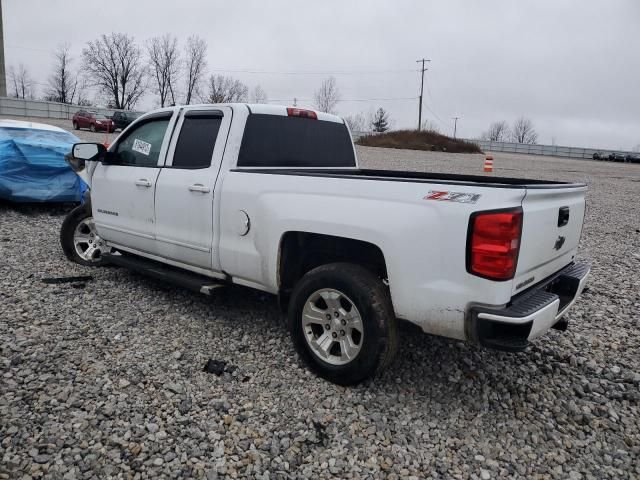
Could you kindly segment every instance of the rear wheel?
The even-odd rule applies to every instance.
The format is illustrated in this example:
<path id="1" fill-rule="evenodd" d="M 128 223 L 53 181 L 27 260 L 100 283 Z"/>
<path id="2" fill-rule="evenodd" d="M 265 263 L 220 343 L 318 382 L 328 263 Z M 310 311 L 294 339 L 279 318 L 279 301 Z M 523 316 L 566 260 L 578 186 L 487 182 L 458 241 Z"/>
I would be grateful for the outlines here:
<path id="1" fill-rule="evenodd" d="M 79 128 L 78 123 L 74 121 L 73 124 L 73 128 L 74 130 L 78 130 Z"/>
<path id="2" fill-rule="evenodd" d="M 356 384 L 382 371 L 391 361 L 395 353 L 397 342 L 396 322 L 387 287 L 374 274 L 360 266 L 347 263 L 335 263 L 319 267 L 307 273 L 294 289 L 289 306 L 288 321 L 293 342 L 299 355 L 312 370 L 322 377 L 337 384 L 348 385 Z"/>
<path id="3" fill-rule="evenodd" d="M 90 131 L 92 132 L 96 132 L 96 126 L 95 124 L 91 124 L 90 127 Z"/>
<path id="4" fill-rule="evenodd" d="M 60 236 L 61 245 L 64 253 L 67 258 L 79 264 L 87 266 L 101 266 L 104 262 L 103 255 L 112 251 L 99 236 L 96 230 L 94 221 L 90 209 L 82 205 L 72 211 L 65 219 L 62 225 Z"/>

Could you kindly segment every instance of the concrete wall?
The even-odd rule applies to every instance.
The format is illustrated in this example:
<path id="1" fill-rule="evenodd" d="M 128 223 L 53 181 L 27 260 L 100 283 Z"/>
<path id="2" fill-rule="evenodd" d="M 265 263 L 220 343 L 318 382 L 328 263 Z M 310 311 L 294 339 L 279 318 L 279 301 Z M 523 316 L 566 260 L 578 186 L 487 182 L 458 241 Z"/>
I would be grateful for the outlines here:
<path id="1" fill-rule="evenodd" d="M 4 97 L 0 97 L 0 116 L 5 115 L 62 119 L 71 119 L 76 112 L 81 109 L 88 110 L 111 116 L 116 109 L 109 109 L 97 107 L 84 107 L 53 102 L 23 99 Z"/>

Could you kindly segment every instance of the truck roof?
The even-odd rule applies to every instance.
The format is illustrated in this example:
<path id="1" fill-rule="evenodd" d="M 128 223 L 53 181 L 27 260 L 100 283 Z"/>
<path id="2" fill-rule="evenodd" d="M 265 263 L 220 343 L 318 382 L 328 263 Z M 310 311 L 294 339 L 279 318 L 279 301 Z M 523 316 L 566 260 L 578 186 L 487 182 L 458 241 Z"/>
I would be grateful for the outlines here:
<path id="1" fill-rule="evenodd" d="M 287 108 L 293 108 L 282 105 L 262 104 L 238 103 L 221 103 L 217 104 L 202 104 L 182 105 L 162 108 L 152 111 L 155 112 L 160 112 L 175 111 L 185 107 L 196 107 L 204 109 L 214 109 L 223 106 L 230 107 L 234 109 L 242 108 L 243 109 L 248 109 L 250 113 L 257 114 L 262 114 L 284 116 L 288 116 Z M 309 109 L 300 109 L 314 112 L 317 116 L 317 120 L 327 121 L 344 124 L 344 120 L 339 116 L 327 113 Z"/>

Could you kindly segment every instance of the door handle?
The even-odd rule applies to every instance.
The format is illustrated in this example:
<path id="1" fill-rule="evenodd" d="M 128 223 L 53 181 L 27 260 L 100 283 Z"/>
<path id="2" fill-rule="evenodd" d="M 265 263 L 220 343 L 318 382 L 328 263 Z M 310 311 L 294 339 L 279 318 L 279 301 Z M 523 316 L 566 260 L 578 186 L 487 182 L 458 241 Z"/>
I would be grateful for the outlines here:
<path id="1" fill-rule="evenodd" d="M 210 188 L 205 186 L 201 184 L 194 184 L 190 186 L 189 187 L 189 191 L 195 192 L 208 193 L 210 192 Z"/>
<path id="2" fill-rule="evenodd" d="M 135 180 L 135 185 L 137 186 L 148 187 L 146 188 L 151 187 L 151 183 L 149 180 L 145 179 L 140 179 L 136 181 Z"/>

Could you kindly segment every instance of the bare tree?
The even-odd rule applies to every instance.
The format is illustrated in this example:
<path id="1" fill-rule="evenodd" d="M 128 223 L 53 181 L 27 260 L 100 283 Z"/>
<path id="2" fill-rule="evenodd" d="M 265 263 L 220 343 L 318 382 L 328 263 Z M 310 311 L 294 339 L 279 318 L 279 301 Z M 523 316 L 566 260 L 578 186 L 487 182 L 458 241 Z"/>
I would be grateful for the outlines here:
<path id="1" fill-rule="evenodd" d="M 260 104 L 264 104 L 268 102 L 268 98 L 267 94 L 263 88 L 259 85 L 256 85 L 252 91 L 251 96 L 251 102 L 253 103 Z"/>
<path id="2" fill-rule="evenodd" d="M 160 98 L 160 106 L 163 107 L 168 103 L 175 105 L 176 101 L 176 97 L 174 88 L 177 84 L 177 78 L 179 74 L 180 64 L 180 58 L 178 48 L 177 39 L 169 34 L 159 37 L 154 37 L 150 39 L 147 45 L 147 50 L 149 58 L 149 64 L 151 75 L 155 81 L 156 85 L 156 91 Z"/>
<path id="3" fill-rule="evenodd" d="M 133 37 L 118 33 L 112 33 L 108 35 L 102 35 L 97 40 L 87 43 L 87 47 L 83 49 L 84 68 L 87 72 L 87 76 L 91 81 L 108 100 L 109 104 L 115 109 L 131 109 L 145 92 L 146 88 L 144 67 L 141 57 L 141 50 L 136 44 Z"/>
<path id="4" fill-rule="evenodd" d="M 248 87 L 240 81 L 231 77 L 220 75 L 210 75 L 208 82 L 208 91 L 206 97 L 202 99 L 206 103 L 224 103 L 243 102 L 247 101 L 248 91 Z"/>
<path id="5" fill-rule="evenodd" d="M 185 50 L 186 84 L 186 93 L 185 104 L 189 105 L 194 97 L 199 94 L 199 90 L 206 68 L 206 58 L 207 44 L 205 40 L 197 36 L 192 36 L 188 38 Z"/>
<path id="6" fill-rule="evenodd" d="M 383 108 L 379 108 L 376 112 L 373 119 L 372 123 L 373 131 L 380 133 L 387 131 L 389 128 L 389 116 L 387 112 Z"/>
<path id="7" fill-rule="evenodd" d="M 86 92 L 88 87 L 88 82 L 86 78 L 81 76 L 78 84 L 76 96 L 75 103 L 80 106 L 93 106 L 95 103 L 86 96 Z"/>
<path id="8" fill-rule="evenodd" d="M 639 143 L 633 148 L 633 152 L 640 152 L 640 143 Z"/>
<path id="9" fill-rule="evenodd" d="M 8 73 L 10 91 L 10 95 L 17 98 L 28 99 L 34 98 L 34 83 L 26 67 L 21 62 L 16 69 L 13 65 L 9 68 Z"/>
<path id="10" fill-rule="evenodd" d="M 335 78 L 333 77 L 329 77 L 323 81 L 323 82 L 319 89 L 314 94 L 314 100 L 316 109 L 323 112 L 331 113 L 335 113 L 335 108 L 340 99 L 340 95 Z"/>
<path id="11" fill-rule="evenodd" d="M 364 114 L 362 113 L 356 113 L 358 114 L 349 115 L 343 118 L 349 127 L 352 132 L 362 132 L 369 131 L 370 127 Z"/>
<path id="12" fill-rule="evenodd" d="M 509 127 L 506 121 L 502 121 L 497 121 L 492 123 L 487 131 L 482 134 L 481 138 L 484 140 L 502 142 L 509 140 L 510 134 Z"/>
<path id="13" fill-rule="evenodd" d="M 45 95 L 46 100 L 69 104 L 77 103 L 78 98 L 80 91 L 84 85 L 80 83 L 80 74 L 72 68 L 73 59 L 70 54 L 70 44 L 60 44 L 54 52 L 54 64 L 53 71 L 49 78 Z"/>
<path id="14" fill-rule="evenodd" d="M 514 142 L 524 144 L 535 144 L 537 141 L 537 132 L 536 134 L 532 121 L 524 117 L 521 117 L 514 122 L 511 132 L 511 137 Z"/>

